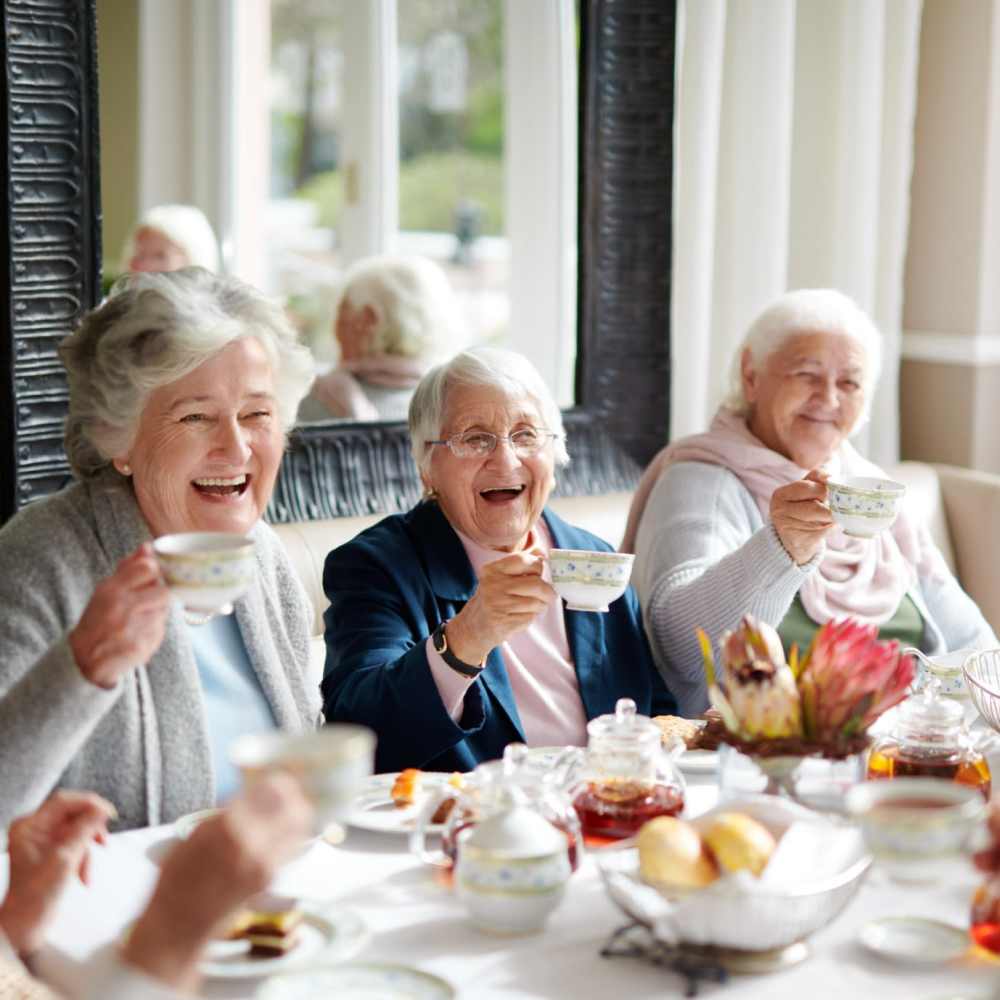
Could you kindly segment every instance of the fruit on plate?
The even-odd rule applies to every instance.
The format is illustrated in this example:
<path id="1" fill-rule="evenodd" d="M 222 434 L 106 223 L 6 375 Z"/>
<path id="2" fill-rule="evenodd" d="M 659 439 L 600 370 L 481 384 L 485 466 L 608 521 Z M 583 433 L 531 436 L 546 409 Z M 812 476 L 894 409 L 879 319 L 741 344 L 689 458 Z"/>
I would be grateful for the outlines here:
<path id="1" fill-rule="evenodd" d="M 673 817 L 660 816 L 644 824 L 639 832 L 636 843 L 639 854 L 640 873 L 643 880 L 679 889 L 700 888 L 713 882 L 719 875 L 716 865 L 705 849 L 701 836 L 691 824 Z"/>
<path id="2" fill-rule="evenodd" d="M 703 837 L 720 869 L 727 872 L 747 870 L 757 877 L 767 864 L 776 846 L 775 838 L 768 829 L 752 817 L 736 812 L 723 812 L 713 817 L 703 832 Z"/>

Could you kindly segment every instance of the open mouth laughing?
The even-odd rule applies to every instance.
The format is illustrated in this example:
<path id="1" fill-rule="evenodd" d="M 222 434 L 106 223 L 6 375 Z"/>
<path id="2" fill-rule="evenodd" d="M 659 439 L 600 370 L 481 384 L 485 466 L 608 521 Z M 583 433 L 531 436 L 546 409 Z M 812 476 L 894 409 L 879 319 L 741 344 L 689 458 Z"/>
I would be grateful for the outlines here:
<path id="1" fill-rule="evenodd" d="M 489 504 L 500 504 L 512 502 L 518 499 L 526 489 L 525 484 L 516 484 L 518 485 L 490 487 L 479 491 L 480 497 Z"/>
<path id="2" fill-rule="evenodd" d="M 230 477 L 205 477 L 192 480 L 192 485 L 199 494 L 209 497 L 240 497 L 245 493 L 251 481 L 251 477 L 245 473 Z"/>

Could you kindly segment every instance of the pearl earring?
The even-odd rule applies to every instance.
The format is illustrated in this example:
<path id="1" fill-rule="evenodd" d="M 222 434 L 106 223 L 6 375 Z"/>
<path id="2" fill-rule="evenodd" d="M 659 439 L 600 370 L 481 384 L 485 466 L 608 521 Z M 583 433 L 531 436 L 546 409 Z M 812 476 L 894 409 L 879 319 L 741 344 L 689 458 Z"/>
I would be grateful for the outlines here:
<path id="1" fill-rule="evenodd" d="M 131 466 L 127 463 L 123 463 L 120 468 L 120 472 L 125 476 L 131 476 L 132 472 Z"/>

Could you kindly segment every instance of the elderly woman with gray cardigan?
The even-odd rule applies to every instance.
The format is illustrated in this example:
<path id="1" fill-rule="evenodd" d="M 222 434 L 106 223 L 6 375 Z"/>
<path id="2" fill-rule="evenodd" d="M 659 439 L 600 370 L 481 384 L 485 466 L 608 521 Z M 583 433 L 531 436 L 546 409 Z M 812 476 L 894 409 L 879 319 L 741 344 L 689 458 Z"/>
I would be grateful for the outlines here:
<path id="1" fill-rule="evenodd" d="M 785 646 L 806 647 L 821 623 L 849 616 L 878 626 L 880 638 L 893 638 L 931 654 L 954 649 L 998 644 L 993 631 L 950 572 L 927 529 L 905 507 L 893 527 L 870 540 L 847 537 L 834 522 L 827 501 L 827 478 L 885 475 L 859 455 L 846 439 L 865 418 L 880 365 L 881 337 L 872 322 L 854 302 L 834 290 L 801 290 L 784 294 L 754 321 L 735 356 L 729 394 L 707 433 L 675 441 L 655 458 L 636 491 L 623 548 L 637 552 L 633 575 L 656 662 L 687 716 L 707 707 L 705 682 L 695 629 L 701 625 L 714 640 L 748 611 L 777 628 Z"/>
<path id="2" fill-rule="evenodd" d="M 227 744 L 240 733 L 272 727 L 299 729 L 319 722 L 319 700 L 306 681 L 310 611 L 307 598 L 275 534 L 261 522 L 297 406 L 309 384 L 311 361 L 277 306 L 237 280 L 189 267 L 172 273 L 128 275 L 60 346 L 71 389 L 65 443 L 76 481 L 61 492 L 19 512 L 0 532 L 0 732 L 0 824 L 35 807 L 56 787 L 92 790 L 115 804 L 118 829 L 160 823 L 224 800 L 234 792 L 239 778 L 227 758 Z M 257 577 L 232 614 L 191 621 L 171 599 L 151 548 L 152 537 L 191 530 L 248 534 L 255 542 Z"/>

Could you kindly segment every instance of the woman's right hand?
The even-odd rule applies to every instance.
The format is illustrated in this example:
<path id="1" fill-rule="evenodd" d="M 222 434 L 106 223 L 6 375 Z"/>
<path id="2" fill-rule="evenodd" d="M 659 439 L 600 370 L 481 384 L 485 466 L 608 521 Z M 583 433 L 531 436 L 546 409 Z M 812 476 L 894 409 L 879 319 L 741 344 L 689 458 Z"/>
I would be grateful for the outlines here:
<path id="1" fill-rule="evenodd" d="M 527 628 L 556 596 L 553 587 L 541 577 L 546 564 L 543 554 L 535 549 L 511 554 L 485 565 L 482 569 L 476 591 L 467 604 L 448 625 L 447 634 L 449 646 L 454 654 L 466 663 L 475 664 L 482 662 L 491 650 L 517 632 Z"/>
<path id="2" fill-rule="evenodd" d="M 770 506 L 770 519 L 784 548 L 797 565 L 802 565 L 810 561 L 822 547 L 826 536 L 835 524 L 827 502 L 827 476 L 818 470 L 811 470 L 806 477 L 776 489 L 772 495 Z"/>
<path id="3" fill-rule="evenodd" d="M 76 627 L 69 633 L 69 643 L 78 667 L 85 678 L 98 686 L 112 688 L 123 674 L 148 660 L 162 643 L 170 604 L 170 593 L 162 577 L 151 543 L 146 543 L 119 563 L 114 573 L 98 584 Z"/>

